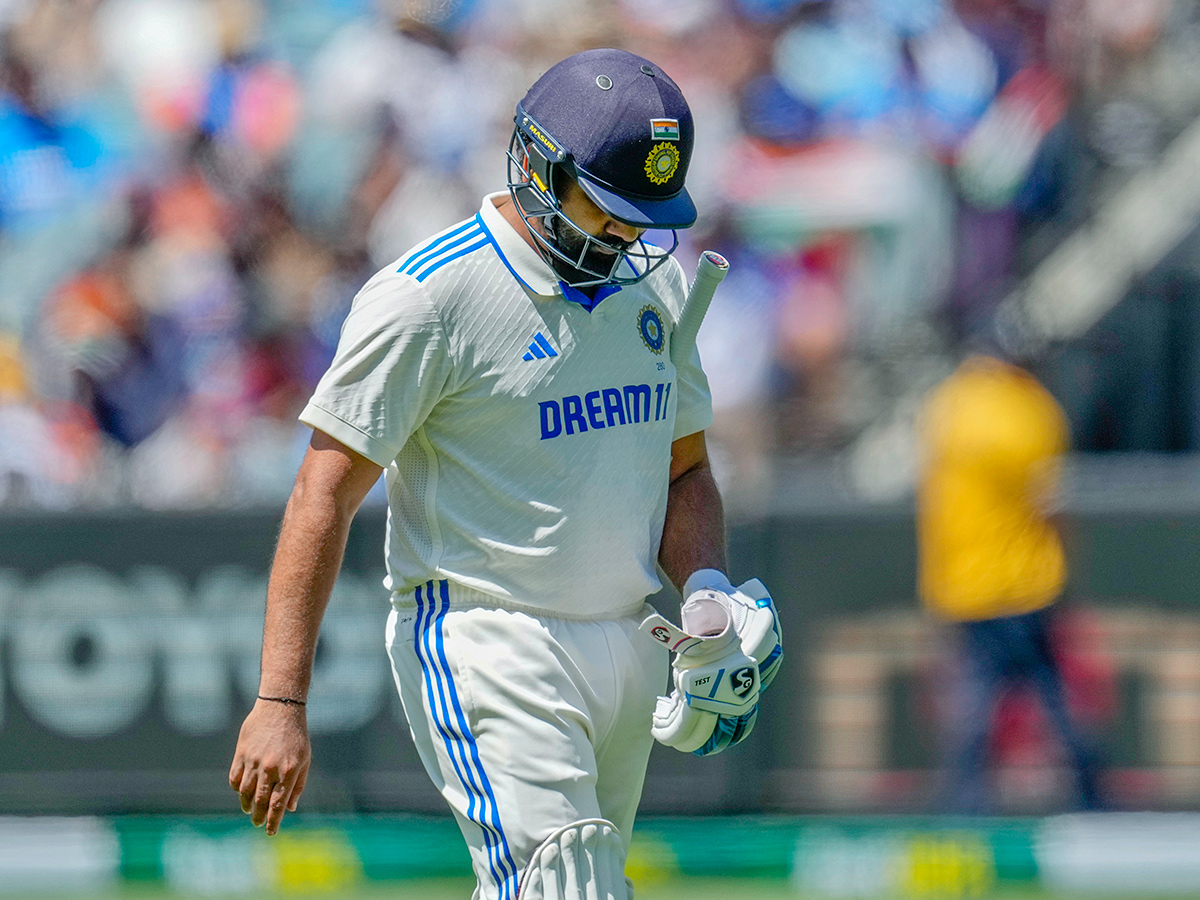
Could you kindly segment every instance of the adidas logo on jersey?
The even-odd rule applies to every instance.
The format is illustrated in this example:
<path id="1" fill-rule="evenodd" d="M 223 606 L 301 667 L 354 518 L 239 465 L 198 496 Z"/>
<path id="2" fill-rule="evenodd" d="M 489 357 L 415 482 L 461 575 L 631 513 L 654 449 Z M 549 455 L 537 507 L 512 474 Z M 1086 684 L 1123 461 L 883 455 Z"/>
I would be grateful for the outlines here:
<path id="1" fill-rule="evenodd" d="M 542 333 L 538 332 L 529 346 L 528 350 L 522 358 L 525 361 L 530 361 L 536 359 L 542 359 L 559 355 Z"/>

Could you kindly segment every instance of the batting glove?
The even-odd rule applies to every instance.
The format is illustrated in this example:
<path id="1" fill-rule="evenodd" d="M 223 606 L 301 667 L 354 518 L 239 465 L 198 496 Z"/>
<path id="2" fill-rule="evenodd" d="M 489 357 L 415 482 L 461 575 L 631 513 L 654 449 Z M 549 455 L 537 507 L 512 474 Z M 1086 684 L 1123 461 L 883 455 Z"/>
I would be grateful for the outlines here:
<path id="1" fill-rule="evenodd" d="M 722 632 L 714 635 L 693 635 L 678 628 L 656 613 L 642 622 L 641 629 L 673 651 L 673 691 L 667 696 L 658 698 L 651 728 L 652 734 L 659 742 L 683 751 L 706 755 L 730 745 L 735 735 L 740 739 L 748 733 L 755 715 L 760 689 L 759 671 L 756 663 L 742 652 L 731 621 L 727 618 Z"/>
<path id="2" fill-rule="evenodd" d="M 782 659 L 778 615 L 768 592 L 757 579 L 734 589 L 719 571 L 705 570 L 692 576 L 685 587 L 688 596 L 682 608 L 685 632 L 657 614 L 646 619 L 640 628 L 674 652 L 673 667 L 674 690 L 669 696 L 658 698 L 651 734 L 663 744 L 698 755 L 712 755 L 747 738 L 757 719 L 759 694 L 775 677 Z M 690 590 L 697 583 L 722 585 L 725 591 L 709 586 Z"/>

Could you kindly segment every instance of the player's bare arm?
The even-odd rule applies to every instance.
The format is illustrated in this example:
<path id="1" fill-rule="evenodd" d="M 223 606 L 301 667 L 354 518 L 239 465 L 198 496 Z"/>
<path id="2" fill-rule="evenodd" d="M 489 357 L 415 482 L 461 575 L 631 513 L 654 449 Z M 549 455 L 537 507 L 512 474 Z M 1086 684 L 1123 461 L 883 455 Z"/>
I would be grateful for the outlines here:
<path id="1" fill-rule="evenodd" d="M 704 569 L 727 570 L 725 522 L 721 497 L 710 467 L 704 433 L 698 432 L 675 440 L 672 444 L 668 501 L 659 558 L 663 570 L 680 591 L 692 573 Z"/>
<path id="2" fill-rule="evenodd" d="M 309 687 L 320 624 L 342 561 L 350 524 L 360 504 L 383 469 L 322 432 L 315 430 L 285 511 L 269 582 L 258 699 L 242 726 L 229 776 L 231 787 L 240 794 L 242 810 L 250 815 L 254 826 L 266 825 L 267 834 L 276 834 L 286 810 L 294 811 L 305 786 L 311 755 L 304 704 Z"/>

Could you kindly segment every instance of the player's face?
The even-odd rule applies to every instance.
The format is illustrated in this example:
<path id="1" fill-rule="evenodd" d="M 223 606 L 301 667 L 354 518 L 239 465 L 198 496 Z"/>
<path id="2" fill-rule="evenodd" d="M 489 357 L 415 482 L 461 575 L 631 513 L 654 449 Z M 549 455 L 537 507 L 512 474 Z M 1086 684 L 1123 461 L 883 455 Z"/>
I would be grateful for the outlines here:
<path id="1" fill-rule="evenodd" d="M 612 267 L 616 253 L 627 248 L 643 234 L 644 230 L 615 220 L 597 206 L 574 181 L 566 184 L 560 200 L 563 216 L 552 221 L 553 238 L 559 250 L 572 259 L 579 259 L 582 253 L 584 266 L 592 271 L 607 271 Z M 589 243 L 583 232 L 599 240 L 608 247 Z M 579 231 L 564 222 L 564 218 L 570 221 Z"/>
<path id="2" fill-rule="evenodd" d="M 612 218 L 597 206 L 574 181 L 567 181 L 563 195 L 560 199 L 563 213 L 581 229 L 594 237 L 597 237 L 616 247 L 622 248 L 629 245 L 644 233 L 644 229 L 640 229 Z"/>

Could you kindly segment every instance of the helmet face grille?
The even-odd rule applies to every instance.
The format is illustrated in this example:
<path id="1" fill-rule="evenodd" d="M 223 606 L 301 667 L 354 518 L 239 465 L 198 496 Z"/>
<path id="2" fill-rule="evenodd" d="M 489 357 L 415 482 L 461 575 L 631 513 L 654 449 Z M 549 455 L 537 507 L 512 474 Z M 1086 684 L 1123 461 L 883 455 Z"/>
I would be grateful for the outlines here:
<path id="1" fill-rule="evenodd" d="M 678 246 L 678 233 L 671 228 L 672 244 L 668 250 L 638 238 L 626 248 L 616 248 L 587 231 L 563 212 L 554 185 L 555 166 L 561 166 L 572 175 L 569 157 L 552 163 L 538 149 L 546 144 L 522 129 L 522 116 L 518 116 L 507 153 L 508 189 L 535 247 L 543 258 L 567 284 L 578 288 L 602 285 L 629 285 L 637 283 L 664 264 Z M 570 275 L 564 278 L 563 269 Z M 542 227 L 534 227 L 539 220 Z"/>

